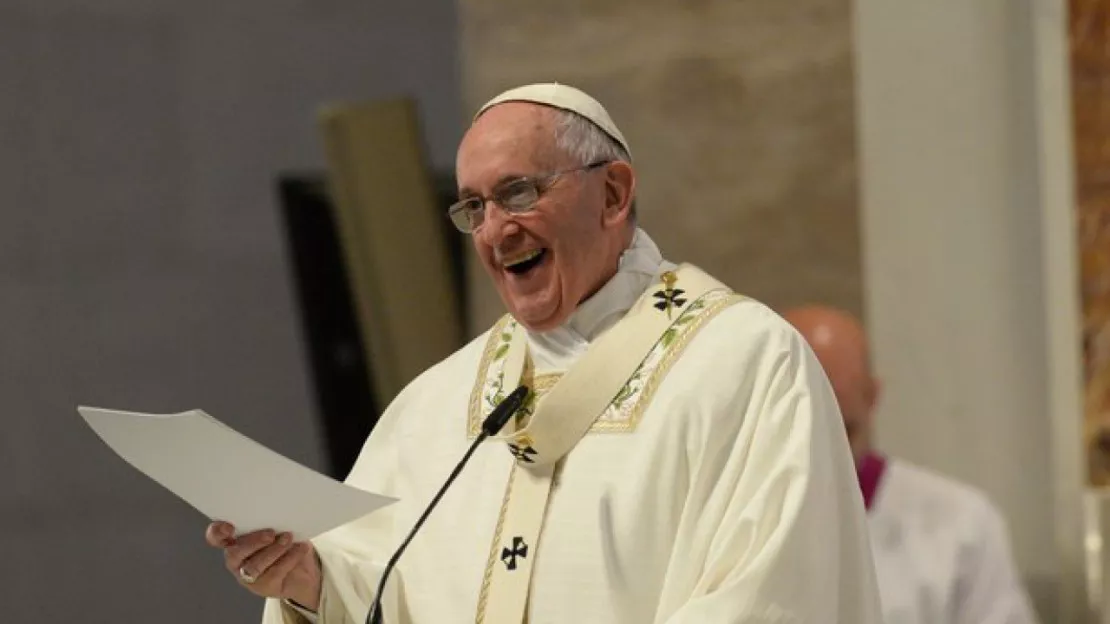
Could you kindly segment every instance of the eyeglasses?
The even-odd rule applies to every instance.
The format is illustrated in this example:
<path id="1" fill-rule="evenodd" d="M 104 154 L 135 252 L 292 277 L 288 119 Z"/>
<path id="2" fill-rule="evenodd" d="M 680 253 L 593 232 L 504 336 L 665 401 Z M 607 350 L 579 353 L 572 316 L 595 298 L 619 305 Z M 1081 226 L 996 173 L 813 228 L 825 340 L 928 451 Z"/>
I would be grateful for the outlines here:
<path id="1" fill-rule="evenodd" d="M 540 198 L 563 175 L 584 171 L 590 171 L 612 161 L 604 160 L 573 168 L 553 172 L 538 176 L 524 177 L 505 182 L 494 188 L 490 197 L 476 196 L 465 198 L 451 205 L 446 212 L 458 230 L 464 233 L 473 233 L 485 222 L 485 205 L 491 201 L 502 207 L 508 213 L 514 215 L 527 213 L 533 209 Z"/>

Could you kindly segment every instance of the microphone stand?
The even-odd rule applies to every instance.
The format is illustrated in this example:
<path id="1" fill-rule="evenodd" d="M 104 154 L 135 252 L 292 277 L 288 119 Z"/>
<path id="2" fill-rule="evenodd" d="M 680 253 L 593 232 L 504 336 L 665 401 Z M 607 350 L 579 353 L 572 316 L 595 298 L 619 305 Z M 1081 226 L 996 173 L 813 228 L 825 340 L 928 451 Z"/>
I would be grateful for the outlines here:
<path id="1" fill-rule="evenodd" d="M 400 546 L 390 558 L 384 570 L 373 602 L 365 620 L 365 624 L 382 624 L 381 599 L 388 577 L 411 541 L 450 486 L 461 472 L 479 445 L 490 436 L 496 434 L 507 422 L 510 417 L 521 408 L 529 392 L 529 387 L 521 385 L 499 403 L 484 421 L 480 432 L 412 528 Z"/>

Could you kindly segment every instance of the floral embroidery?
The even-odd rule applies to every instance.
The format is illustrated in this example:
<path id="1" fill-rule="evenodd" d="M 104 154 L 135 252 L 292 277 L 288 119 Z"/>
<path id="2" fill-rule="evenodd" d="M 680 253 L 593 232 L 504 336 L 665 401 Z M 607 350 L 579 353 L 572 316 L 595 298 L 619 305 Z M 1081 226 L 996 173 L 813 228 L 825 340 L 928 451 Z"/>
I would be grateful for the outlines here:
<path id="1" fill-rule="evenodd" d="M 681 313 L 663 333 L 633 374 L 616 395 L 610 405 L 591 426 L 590 433 L 633 431 L 659 384 L 677 357 L 701 327 L 723 309 L 741 300 L 741 296 L 722 290 L 714 290 L 685 305 Z M 478 380 L 472 396 L 467 433 L 472 437 L 477 436 L 481 422 L 505 396 L 503 365 L 517 323 L 507 315 L 501 319 L 491 332 L 479 369 Z M 523 380 L 534 388 L 517 416 L 518 428 L 528 421 L 538 402 L 555 384 L 561 377 L 561 373 L 535 376 L 530 363 L 526 362 Z"/>

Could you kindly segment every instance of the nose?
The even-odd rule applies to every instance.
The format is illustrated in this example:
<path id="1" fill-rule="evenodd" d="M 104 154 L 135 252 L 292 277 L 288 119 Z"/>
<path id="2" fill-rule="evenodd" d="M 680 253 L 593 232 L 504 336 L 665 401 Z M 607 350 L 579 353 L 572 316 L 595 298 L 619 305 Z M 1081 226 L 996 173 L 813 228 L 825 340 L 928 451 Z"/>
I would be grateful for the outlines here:
<path id="1" fill-rule="evenodd" d="M 481 242 L 493 248 L 499 248 L 505 240 L 518 234 L 521 230 L 520 226 L 513 216 L 492 201 L 487 201 L 485 208 L 484 221 L 475 234 L 479 237 Z"/>

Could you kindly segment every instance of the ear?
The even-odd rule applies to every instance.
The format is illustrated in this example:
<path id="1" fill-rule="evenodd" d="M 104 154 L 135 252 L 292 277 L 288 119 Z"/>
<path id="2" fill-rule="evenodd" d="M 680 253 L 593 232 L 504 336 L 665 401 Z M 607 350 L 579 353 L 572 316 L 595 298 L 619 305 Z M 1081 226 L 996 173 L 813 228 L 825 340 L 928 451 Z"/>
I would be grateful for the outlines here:
<path id="1" fill-rule="evenodd" d="M 605 176 L 605 207 L 603 215 L 603 224 L 608 225 L 617 225 L 627 223 L 631 217 L 631 208 L 635 190 L 635 173 L 631 166 L 623 161 L 615 161 L 606 165 Z"/>
<path id="2" fill-rule="evenodd" d="M 878 378 L 872 377 L 870 379 L 869 390 L 866 398 L 867 398 L 869 412 L 873 412 L 878 403 L 881 395 L 882 386 L 881 382 Z"/>

